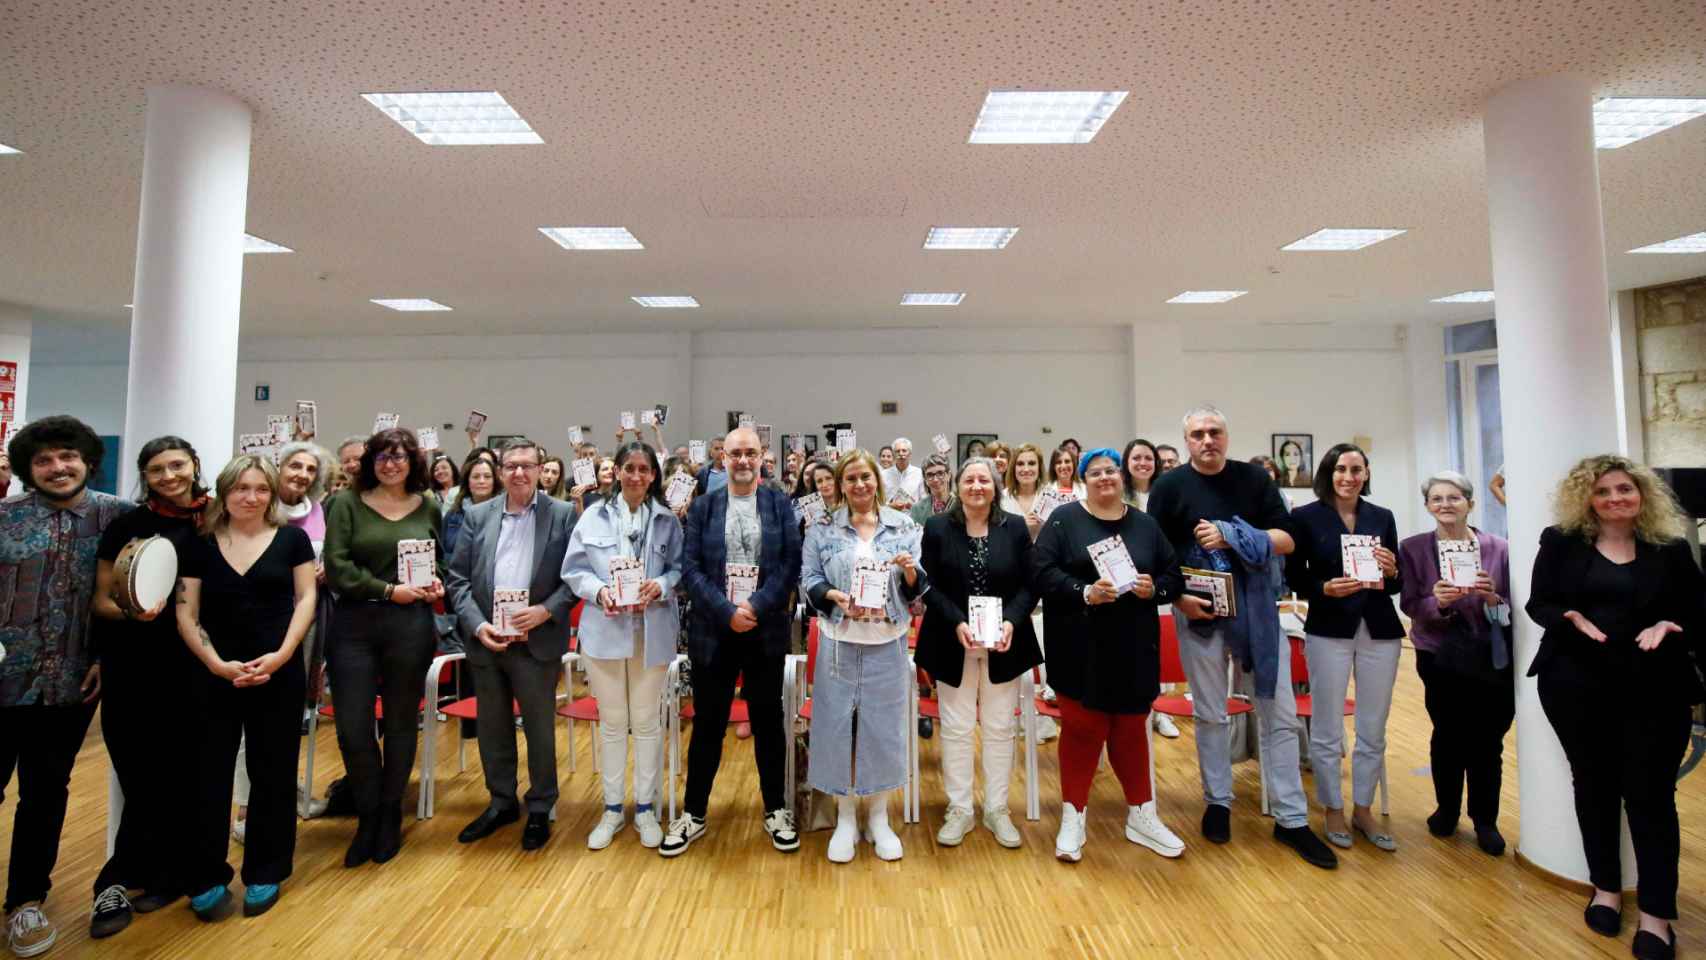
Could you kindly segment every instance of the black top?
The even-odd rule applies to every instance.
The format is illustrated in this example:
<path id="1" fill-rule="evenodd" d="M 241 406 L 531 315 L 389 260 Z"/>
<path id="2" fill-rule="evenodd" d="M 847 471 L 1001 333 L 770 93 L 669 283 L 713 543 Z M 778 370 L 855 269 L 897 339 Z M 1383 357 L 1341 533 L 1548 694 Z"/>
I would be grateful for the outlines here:
<path id="1" fill-rule="evenodd" d="M 1706 696 L 1695 666 L 1706 621 L 1701 615 L 1706 583 L 1685 540 L 1658 545 L 1637 540 L 1635 561 L 1621 566 L 1607 562 L 1592 541 L 1551 526 L 1542 533 L 1525 611 L 1545 632 L 1527 675 L 1542 676 L 1554 660 L 1567 656 L 1589 669 L 1610 673 L 1639 703 L 1700 703 Z M 1655 651 L 1640 651 L 1634 642 L 1638 632 L 1662 620 L 1674 621 L 1684 632 L 1669 634 Z M 1603 644 L 1584 636 L 1563 614 L 1575 609 L 1608 636 Z M 1588 610 L 1596 610 L 1604 620 L 1596 619 Z"/>
<path id="2" fill-rule="evenodd" d="M 211 537 L 197 538 L 180 562 L 180 576 L 201 580 L 200 619 L 221 658 L 246 662 L 281 649 L 295 607 L 295 567 L 315 562 L 312 545 L 305 531 L 288 525 L 276 530 L 275 536 L 250 569 L 241 575 L 233 569 Z"/>
<path id="3" fill-rule="evenodd" d="M 1367 622 L 1370 637 L 1379 640 L 1399 640 L 1406 634 L 1390 596 L 1400 593 L 1402 584 L 1400 576 L 1385 578 L 1381 590 L 1365 589 L 1337 599 L 1323 594 L 1322 585 L 1327 581 L 1344 575 L 1340 536 L 1347 534 L 1379 536 L 1380 544 L 1397 555 L 1398 546 L 1395 519 L 1391 511 L 1358 498 L 1354 530 L 1347 530 L 1335 506 L 1320 501 L 1301 506 L 1291 514 L 1296 550 L 1286 558 L 1286 577 L 1291 588 L 1310 603 L 1304 630 L 1310 634 L 1341 639 L 1353 639 L 1361 622 Z"/>
<path id="4" fill-rule="evenodd" d="M 1003 602 L 1003 619 L 1015 627 L 1008 651 L 989 651 L 989 673 L 993 683 L 1009 682 L 1044 661 L 1031 618 L 1037 600 L 1031 585 L 1032 545 L 1024 519 L 1006 512 L 998 523 L 991 522 L 987 536 L 974 540 L 950 513 L 932 516 L 923 523 L 919 563 L 930 574 L 931 588 L 924 594 L 925 610 L 915 654 L 916 663 L 940 682 L 956 687 L 961 685 L 965 650 L 957 637 L 957 625 L 968 622 L 968 597 L 975 595 L 999 597 Z"/>
<path id="5" fill-rule="evenodd" d="M 1034 585 L 1043 599 L 1048 678 L 1056 692 L 1098 711 L 1127 714 L 1147 712 L 1159 691 L 1159 605 L 1173 602 L 1183 586 L 1177 557 L 1153 518 L 1134 508 L 1128 508 L 1120 519 L 1106 522 L 1091 515 L 1082 501 L 1054 509 L 1038 536 L 1033 557 Z M 1111 603 L 1089 606 L 1083 600 L 1084 587 L 1100 579 L 1087 548 L 1092 544 L 1115 535 L 1121 536 L 1138 572 L 1153 577 L 1156 593 L 1146 601 L 1129 591 Z"/>
<path id="6" fill-rule="evenodd" d="M 169 602 L 159 616 L 152 621 L 95 619 L 96 654 L 103 663 L 145 663 L 154 668 L 177 662 L 185 665 L 192 659 L 178 632 L 173 602 Z M 170 517 L 157 513 L 143 504 L 115 518 L 104 531 L 97 547 L 97 558 L 112 563 L 131 540 L 159 536 L 171 541 L 179 556 L 180 573 L 185 552 L 197 537 L 192 519 Z"/>
<path id="7" fill-rule="evenodd" d="M 1184 566 L 1205 566 L 1193 533 L 1200 520 L 1221 521 L 1239 517 L 1254 527 L 1265 530 L 1277 528 L 1292 532 L 1287 507 L 1276 485 L 1262 467 L 1240 461 L 1227 461 L 1221 472 L 1211 475 L 1200 474 L 1189 462 L 1165 473 L 1154 481 L 1148 500 L 1148 514 L 1155 519 Z"/>

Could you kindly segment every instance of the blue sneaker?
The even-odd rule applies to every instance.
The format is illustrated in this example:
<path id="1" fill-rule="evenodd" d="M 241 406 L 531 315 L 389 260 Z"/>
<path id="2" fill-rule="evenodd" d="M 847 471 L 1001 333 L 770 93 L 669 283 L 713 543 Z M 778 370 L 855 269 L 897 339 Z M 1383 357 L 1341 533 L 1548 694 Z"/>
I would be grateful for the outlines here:
<path id="1" fill-rule="evenodd" d="M 279 899 L 280 891 L 279 884 L 256 884 L 246 887 L 244 902 L 244 917 L 252 917 L 261 915 L 271 908 Z"/>
<path id="2" fill-rule="evenodd" d="M 215 922 L 229 917 L 234 909 L 234 899 L 226 886 L 215 886 L 194 897 L 190 902 L 191 908 L 198 918 L 206 922 Z"/>

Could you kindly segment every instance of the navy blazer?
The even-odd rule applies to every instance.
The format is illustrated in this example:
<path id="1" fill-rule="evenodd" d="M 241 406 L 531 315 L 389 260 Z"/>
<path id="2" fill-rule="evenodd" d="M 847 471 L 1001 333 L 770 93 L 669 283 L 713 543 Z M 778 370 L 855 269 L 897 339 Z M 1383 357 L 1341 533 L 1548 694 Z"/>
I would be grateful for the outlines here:
<path id="1" fill-rule="evenodd" d="M 957 626 L 967 622 L 970 591 L 966 578 L 969 571 L 971 543 L 965 527 L 944 512 L 925 520 L 921 546 L 922 562 L 931 573 L 931 590 L 925 594 L 925 612 L 915 654 L 916 663 L 940 682 L 956 687 L 962 685 L 965 650 L 958 639 Z M 1044 661 L 1030 615 L 1038 602 L 1030 584 L 1032 543 L 1023 517 L 1007 512 L 988 531 L 988 590 L 1003 601 L 1003 619 L 1015 626 L 1008 651 L 989 651 L 989 672 L 992 683 L 1010 682 Z"/>
<path id="2" fill-rule="evenodd" d="M 725 533 L 729 494 L 726 486 L 693 501 L 684 524 L 684 546 L 682 560 L 682 584 L 692 601 L 688 653 L 695 662 L 709 662 L 723 641 L 758 640 L 769 657 L 787 654 L 790 621 L 789 596 L 797 582 L 801 563 L 802 538 L 790 499 L 784 494 L 761 484 L 755 489 L 761 534 L 758 587 L 749 601 L 759 621 L 757 628 L 745 634 L 737 633 L 728 625 L 737 608 L 727 598 L 725 565 L 727 560 Z"/>
<path id="3" fill-rule="evenodd" d="M 1366 621 L 1371 638 L 1382 640 L 1403 639 L 1405 631 L 1391 597 L 1401 592 L 1401 577 L 1387 577 L 1380 591 L 1366 589 L 1341 598 L 1327 597 L 1321 587 L 1327 581 L 1344 575 L 1340 539 L 1342 534 L 1361 534 L 1378 536 L 1382 545 L 1396 556 L 1399 548 L 1393 512 L 1359 497 L 1354 530 L 1347 530 L 1334 504 L 1319 501 L 1301 506 L 1292 512 L 1296 549 L 1286 560 L 1287 581 L 1293 590 L 1310 604 L 1304 630 L 1310 634 L 1341 639 L 1353 638 L 1360 623 Z"/>

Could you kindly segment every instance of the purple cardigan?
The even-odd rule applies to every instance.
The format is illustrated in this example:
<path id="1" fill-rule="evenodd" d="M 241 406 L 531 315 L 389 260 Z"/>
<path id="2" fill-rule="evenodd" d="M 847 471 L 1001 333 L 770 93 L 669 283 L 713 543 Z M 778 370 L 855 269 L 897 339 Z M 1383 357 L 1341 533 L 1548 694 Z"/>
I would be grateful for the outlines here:
<path id="1" fill-rule="evenodd" d="M 1437 654 L 1442 640 L 1451 636 L 1470 637 L 1486 642 L 1489 629 L 1481 600 L 1465 597 L 1448 607 L 1449 616 L 1442 614 L 1432 588 L 1440 579 L 1437 551 L 1438 530 L 1405 538 L 1399 545 L 1398 560 L 1402 581 L 1400 609 L 1411 618 L 1411 638 L 1416 649 Z M 1484 531 L 1472 530 L 1478 539 L 1482 567 L 1490 574 L 1496 593 L 1509 602 L 1508 542 L 1502 538 Z"/>

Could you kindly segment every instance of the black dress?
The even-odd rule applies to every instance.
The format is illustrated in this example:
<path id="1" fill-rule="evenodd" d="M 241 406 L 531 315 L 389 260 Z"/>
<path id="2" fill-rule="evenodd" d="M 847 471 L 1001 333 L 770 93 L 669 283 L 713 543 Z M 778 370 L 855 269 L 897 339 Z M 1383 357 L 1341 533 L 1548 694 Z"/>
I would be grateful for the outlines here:
<path id="1" fill-rule="evenodd" d="M 251 785 L 242 874 L 245 885 L 278 884 L 291 874 L 295 841 L 297 760 L 300 737 L 300 712 L 306 681 L 302 658 L 294 655 L 262 685 L 241 688 L 201 667 L 197 693 L 201 712 L 196 820 L 186 866 L 193 894 L 229 883 L 234 873 L 226 861 L 228 822 L 238 738 L 247 735 L 247 764 Z M 247 662 L 281 649 L 295 609 L 295 568 L 315 562 L 311 542 L 303 530 L 285 525 L 248 570 L 241 574 L 234 570 L 211 538 L 197 539 L 179 567 L 182 576 L 201 580 L 201 623 L 220 659 Z"/>
<path id="2" fill-rule="evenodd" d="M 1159 692 L 1159 639 L 1158 606 L 1173 602 L 1183 586 L 1178 561 L 1155 519 L 1129 506 L 1119 520 L 1107 521 L 1091 515 L 1082 501 L 1053 510 L 1038 537 L 1033 555 L 1034 587 L 1043 599 L 1048 679 L 1055 691 L 1091 709 L 1111 713 L 1145 713 Z M 1092 606 L 1084 603 L 1084 587 L 1100 579 L 1087 548 L 1111 536 L 1121 536 L 1139 574 L 1148 574 L 1155 582 L 1155 594 L 1145 601 L 1129 591 L 1110 603 Z"/>

